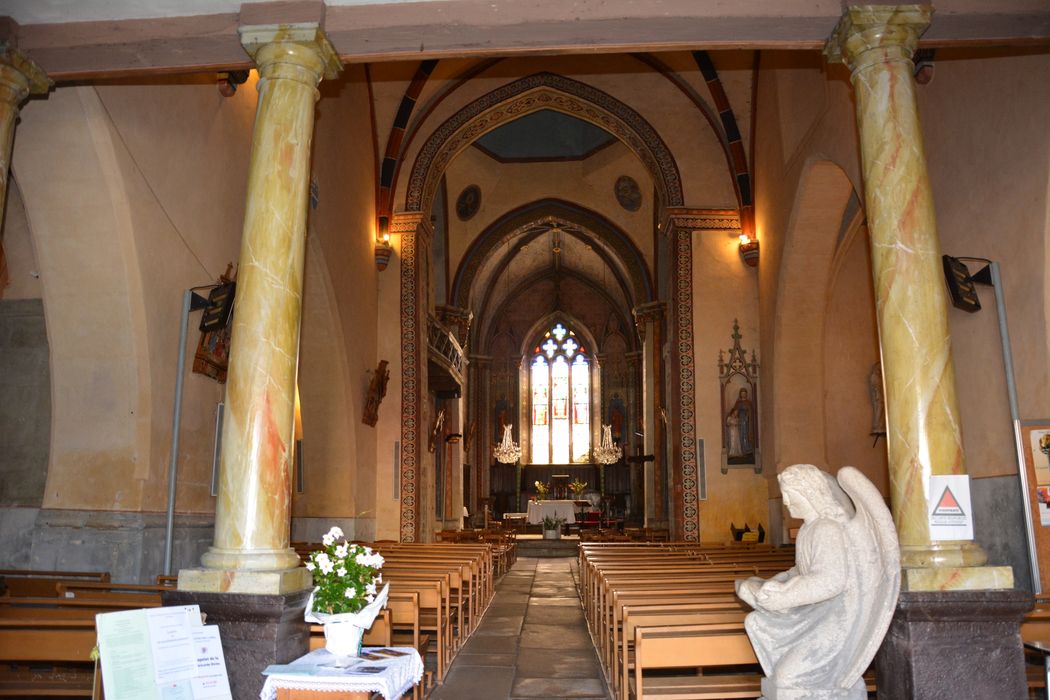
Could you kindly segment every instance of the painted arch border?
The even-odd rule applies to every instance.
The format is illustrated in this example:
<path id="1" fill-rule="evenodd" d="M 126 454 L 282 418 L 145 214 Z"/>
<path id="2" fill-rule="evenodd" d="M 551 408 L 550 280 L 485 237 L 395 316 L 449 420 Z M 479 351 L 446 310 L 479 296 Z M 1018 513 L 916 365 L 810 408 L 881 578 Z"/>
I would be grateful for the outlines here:
<path id="1" fill-rule="evenodd" d="M 405 211 L 429 211 L 442 175 L 454 157 L 482 135 L 502 125 L 533 112 L 550 109 L 587 121 L 611 133 L 633 151 L 651 173 L 664 206 L 681 206 L 683 201 L 681 178 L 677 164 L 669 148 L 649 122 L 636 111 L 604 91 L 565 76 L 544 72 L 525 77 L 502 86 L 469 103 L 434 130 L 416 156 L 409 180 L 405 201 Z"/>

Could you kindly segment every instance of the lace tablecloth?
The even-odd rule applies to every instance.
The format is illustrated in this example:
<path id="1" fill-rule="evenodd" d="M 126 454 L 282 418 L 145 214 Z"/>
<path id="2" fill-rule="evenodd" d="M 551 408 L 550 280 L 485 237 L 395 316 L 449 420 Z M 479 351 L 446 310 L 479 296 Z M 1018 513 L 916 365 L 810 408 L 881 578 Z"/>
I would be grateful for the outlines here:
<path id="1" fill-rule="evenodd" d="M 352 666 L 341 668 L 334 665 L 343 661 L 323 648 L 315 650 L 287 665 L 277 668 L 271 667 L 260 695 L 262 700 L 275 700 L 278 688 L 332 692 L 371 692 L 378 693 L 387 700 L 397 700 L 422 678 L 424 667 L 418 651 L 410 647 L 365 647 L 363 653 L 385 648 L 403 652 L 403 656 L 372 660 L 365 658 L 354 659 Z M 382 668 L 379 672 L 367 673 L 354 670 L 365 668 L 373 669 Z"/>

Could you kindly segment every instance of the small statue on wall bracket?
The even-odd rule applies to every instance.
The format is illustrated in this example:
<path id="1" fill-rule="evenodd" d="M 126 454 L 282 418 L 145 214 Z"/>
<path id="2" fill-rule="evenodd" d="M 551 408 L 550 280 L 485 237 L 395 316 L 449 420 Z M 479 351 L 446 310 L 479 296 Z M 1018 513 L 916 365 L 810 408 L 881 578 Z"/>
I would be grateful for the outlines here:
<path id="1" fill-rule="evenodd" d="M 386 393 L 387 384 L 389 379 L 388 361 L 382 359 L 377 366 L 370 382 L 366 397 L 366 402 L 362 417 L 362 422 L 367 425 L 375 427 L 378 419 L 378 408 Z"/>
<path id="2" fill-rule="evenodd" d="M 749 362 L 746 351 L 739 346 L 741 338 L 738 321 L 734 318 L 733 331 L 733 347 L 728 350 L 728 360 L 725 351 L 719 351 L 719 376 L 721 388 L 722 444 L 722 456 L 721 470 L 724 475 L 731 468 L 753 468 L 756 474 L 761 472 L 757 403 L 758 364 L 753 349 Z"/>

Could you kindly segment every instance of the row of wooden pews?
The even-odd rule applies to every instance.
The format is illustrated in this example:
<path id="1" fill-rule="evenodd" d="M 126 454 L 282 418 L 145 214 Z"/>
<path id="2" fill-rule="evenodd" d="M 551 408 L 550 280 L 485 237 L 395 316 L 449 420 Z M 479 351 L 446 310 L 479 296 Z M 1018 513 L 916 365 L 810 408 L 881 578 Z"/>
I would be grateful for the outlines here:
<path id="1" fill-rule="evenodd" d="M 475 628 L 494 595 L 496 580 L 515 559 L 513 540 L 501 539 L 492 541 L 464 537 L 460 542 L 400 543 L 391 541 L 361 542 L 381 553 L 385 561 L 381 572 L 383 581 L 390 584 L 390 603 L 388 607 L 390 618 L 391 644 L 416 647 L 424 658 L 429 654 L 436 682 L 442 682 L 453 659 Z M 298 543 L 294 547 L 303 556 L 321 545 Z"/>
<path id="2" fill-rule="evenodd" d="M 162 585 L 113 584 L 106 572 L 0 570 L 0 696 L 49 696 L 92 697 L 100 694 L 100 678 L 90 657 L 96 643 L 95 616 L 100 613 L 161 605 Z"/>
<path id="3" fill-rule="evenodd" d="M 751 545 L 747 547 L 667 542 L 589 542 L 580 544 L 580 575 L 581 595 L 591 634 L 610 687 L 617 699 L 646 698 L 753 698 L 761 696 L 761 673 L 742 624 L 748 608 L 735 597 L 735 580 L 757 575 L 766 578 L 794 565 L 794 550 Z M 716 669 L 734 666 L 733 673 L 721 673 Z"/>

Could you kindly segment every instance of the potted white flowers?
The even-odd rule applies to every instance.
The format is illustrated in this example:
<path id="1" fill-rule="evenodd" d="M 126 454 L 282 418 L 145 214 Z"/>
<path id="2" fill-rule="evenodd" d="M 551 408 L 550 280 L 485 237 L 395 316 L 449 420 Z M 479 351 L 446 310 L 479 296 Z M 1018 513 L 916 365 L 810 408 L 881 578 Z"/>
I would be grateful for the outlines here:
<path id="1" fill-rule="evenodd" d="M 339 656 L 356 656 L 359 652 L 364 631 L 370 627 L 387 600 L 388 585 L 378 592 L 377 587 L 383 582 L 379 571 L 384 563 L 383 557 L 368 547 L 346 542 L 341 528 L 333 527 L 322 539 L 323 549 L 309 553 L 306 567 L 312 574 L 315 587 L 307 603 L 305 617 L 307 621 L 324 624 L 327 650 Z"/>
<path id="2" fill-rule="evenodd" d="M 566 522 L 565 518 L 547 515 L 543 520 L 543 539 L 548 539 L 555 540 L 561 538 L 561 527 Z"/>

